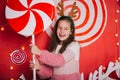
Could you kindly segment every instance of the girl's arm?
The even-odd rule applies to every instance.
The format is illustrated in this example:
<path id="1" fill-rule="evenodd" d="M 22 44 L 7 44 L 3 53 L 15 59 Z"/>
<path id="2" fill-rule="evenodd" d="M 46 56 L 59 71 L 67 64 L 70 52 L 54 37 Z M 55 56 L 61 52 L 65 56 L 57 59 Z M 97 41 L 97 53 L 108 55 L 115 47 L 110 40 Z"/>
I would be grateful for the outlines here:
<path id="1" fill-rule="evenodd" d="M 41 50 L 40 61 L 45 64 L 52 66 L 61 66 L 65 64 L 65 63 L 69 61 L 73 58 L 74 58 L 74 54 L 71 50 L 67 50 L 63 53 L 61 54 L 55 54 L 50 52 L 46 50 Z"/>
<path id="2" fill-rule="evenodd" d="M 38 72 L 37 70 L 37 73 L 41 79 L 45 79 L 51 77 L 52 75 L 52 71 L 53 73 L 52 67 L 42 64 L 41 63 L 41 68 Z"/>
<path id="3" fill-rule="evenodd" d="M 48 66 L 44 64 L 41 64 L 37 58 L 35 55 L 35 65 L 32 60 L 28 61 L 30 62 L 30 65 L 29 65 L 32 70 L 35 68 L 36 68 L 37 73 L 40 77 L 41 79 L 45 78 L 49 78 L 52 74 L 52 67 Z"/>
<path id="4" fill-rule="evenodd" d="M 62 54 L 55 54 L 50 52 L 46 50 L 40 50 L 36 45 L 32 45 L 31 48 L 31 52 L 36 55 L 40 55 L 40 61 L 45 64 L 52 66 L 59 66 L 63 65 L 67 62 L 71 60 L 73 57 L 74 59 L 75 54 L 74 56 L 74 51 L 70 49 L 69 48 L 65 50 Z"/>

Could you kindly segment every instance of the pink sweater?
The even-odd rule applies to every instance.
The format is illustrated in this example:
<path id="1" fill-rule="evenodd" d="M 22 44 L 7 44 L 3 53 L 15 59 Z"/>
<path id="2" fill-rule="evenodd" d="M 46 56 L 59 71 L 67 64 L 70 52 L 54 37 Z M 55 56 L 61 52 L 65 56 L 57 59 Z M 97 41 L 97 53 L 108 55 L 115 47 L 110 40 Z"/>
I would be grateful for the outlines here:
<path id="1" fill-rule="evenodd" d="M 46 50 L 42 50 L 42 52 L 40 56 L 40 59 L 41 63 L 45 64 L 43 66 L 42 64 L 41 70 L 38 72 L 36 72 L 40 75 L 41 79 L 43 77 L 51 77 L 51 80 L 80 80 L 79 64 L 79 59 L 80 55 L 79 57 L 80 51 L 79 52 L 80 48 L 80 45 L 76 42 L 72 42 L 72 43 L 68 45 L 67 49 L 61 54 L 55 52 L 58 52 L 58 50 L 56 51 L 54 51 L 54 53 L 49 52 Z M 60 49 L 60 46 L 59 47 Z"/>

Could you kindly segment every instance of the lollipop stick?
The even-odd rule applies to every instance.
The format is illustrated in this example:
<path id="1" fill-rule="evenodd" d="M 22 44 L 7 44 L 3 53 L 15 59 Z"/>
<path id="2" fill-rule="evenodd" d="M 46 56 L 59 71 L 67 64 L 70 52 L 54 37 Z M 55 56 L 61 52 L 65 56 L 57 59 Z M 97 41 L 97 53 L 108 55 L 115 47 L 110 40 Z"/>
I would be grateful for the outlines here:
<path id="1" fill-rule="evenodd" d="M 33 80 L 36 80 L 36 68 L 34 66 L 33 73 Z M 32 38 L 32 43 L 34 46 L 35 42 L 35 37 L 33 33 Z M 32 57 L 34 65 L 35 63 L 35 55 L 33 53 Z"/>
<path id="2" fill-rule="evenodd" d="M 34 46 L 35 42 L 35 36 L 36 35 L 32 34 L 32 43 Z"/>

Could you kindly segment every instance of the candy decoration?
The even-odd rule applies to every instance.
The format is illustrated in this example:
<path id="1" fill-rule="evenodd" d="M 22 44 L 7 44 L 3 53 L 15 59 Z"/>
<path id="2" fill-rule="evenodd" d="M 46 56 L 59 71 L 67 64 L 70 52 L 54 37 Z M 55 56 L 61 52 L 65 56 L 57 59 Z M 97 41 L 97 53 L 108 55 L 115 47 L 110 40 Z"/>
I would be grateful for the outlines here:
<path id="1" fill-rule="evenodd" d="M 5 11 L 6 18 L 9 24 L 13 30 L 17 32 L 17 33 L 22 35 L 25 36 L 32 36 L 32 44 L 35 44 L 34 35 L 35 34 L 36 34 L 43 31 L 49 27 L 52 22 L 52 21 L 54 17 L 55 9 L 53 0 L 7 0 L 6 13 Z M 34 67 L 33 72 L 33 80 L 36 80 L 36 70 Z M 31 56 L 33 57 L 33 62 L 35 65 L 35 55 Z"/>
<path id="2" fill-rule="evenodd" d="M 11 61 L 15 64 L 19 65 L 24 63 L 26 60 L 27 56 L 25 52 L 21 50 L 14 50 L 11 54 Z"/>
<path id="3" fill-rule="evenodd" d="M 26 36 L 31 36 L 32 34 L 36 34 L 45 30 L 51 23 L 54 17 L 54 12 L 55 10 L 54 5 L 52 0 L 9 0 L 7 1 L 6 12 L 6 18 L 9 24 L 12 28 L 15 31 L 19 34 Z"/>

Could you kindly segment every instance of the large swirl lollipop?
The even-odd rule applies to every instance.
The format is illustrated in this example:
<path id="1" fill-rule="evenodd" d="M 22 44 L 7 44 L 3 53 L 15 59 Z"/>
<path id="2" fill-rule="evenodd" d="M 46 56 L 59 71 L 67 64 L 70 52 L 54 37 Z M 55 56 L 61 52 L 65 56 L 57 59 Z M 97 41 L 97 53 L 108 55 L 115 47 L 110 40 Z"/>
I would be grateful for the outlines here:
<path id="1" fill-rule="evenodd" d="M 55 9 L 53 0 L 7 0 L 6 10 L 5 12 L 6 18 L 11 28 L 16 32 L 21 35 L 25 36 L 29 37 L 27 36 L 32 36 L 32 43 L 35 44 L 34 35 L 43 31 L 50 26 L 51 23 L 54 17 Z M 34 76 L 33 74 L 34 80 L 36 80 L 36 73 L 34 68 L 33 72 Z M 35 64 L 34 56 L 33 54 L 33 61 Z"/>

